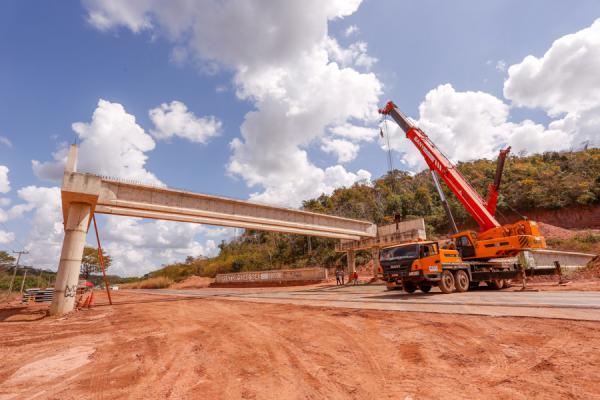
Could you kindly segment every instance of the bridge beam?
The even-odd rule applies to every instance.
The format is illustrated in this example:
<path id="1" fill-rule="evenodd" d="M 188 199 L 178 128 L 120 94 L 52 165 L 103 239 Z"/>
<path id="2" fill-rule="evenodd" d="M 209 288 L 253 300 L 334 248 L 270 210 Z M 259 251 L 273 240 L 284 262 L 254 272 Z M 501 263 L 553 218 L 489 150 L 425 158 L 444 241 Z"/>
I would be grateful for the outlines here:
<path id="1" fill-rule="evenodd" d="M 55 289 L 55 299 L 51 308 L 52 314 L 59 315 L 72 310 L 74 302 L 66 297 L 77 277 L 74 271 L 78 271 L 81 262 L 85 237 L 90 221 L 90 215 L 94 213 L 195 223 L 333 238 L 357 241 L 366 238 L 374 238 L 377 234 L 377 227 L 372 222 L 351 219 L 215 196 L 141 184 L 77 172 L 77 147 L 72 144 L 66 164 L 61 191 L 65 234 L 62 253 L 69 255 L 61 258 Z"/>

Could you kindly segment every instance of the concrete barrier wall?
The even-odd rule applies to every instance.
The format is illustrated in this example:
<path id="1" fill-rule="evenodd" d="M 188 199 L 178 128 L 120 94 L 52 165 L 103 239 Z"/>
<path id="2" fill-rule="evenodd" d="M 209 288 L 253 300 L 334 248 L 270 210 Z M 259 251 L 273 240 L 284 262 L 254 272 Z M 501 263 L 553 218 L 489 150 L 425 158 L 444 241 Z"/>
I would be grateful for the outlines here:
<path id="1" fill-rule="evenodd" d="M 222 274 L 217 274 L 214 282 L 218 284 L 231 283 L 244 283 L 267 282 L 280 282 L 303 281 L 319 281 L 327 279 L 327 270 L 324 268 L 302 268 L 298 269 L 270 270 Z"/>
<path id="2" fill-rule="evenodd" d="M 533 259 L 534 267 L 540 268 L 541 267 L 554 267 L 554 261 L 558 261 L 563 268 L 578 268 L 585 267 L 589 261 L 591 261 L 595 256 L 594 254 L 590 254 L 577 252 L 571 252 L 547 249 L 543 250 L 534 250 L 523 253 L 529 253 L 526 257 Z"/>

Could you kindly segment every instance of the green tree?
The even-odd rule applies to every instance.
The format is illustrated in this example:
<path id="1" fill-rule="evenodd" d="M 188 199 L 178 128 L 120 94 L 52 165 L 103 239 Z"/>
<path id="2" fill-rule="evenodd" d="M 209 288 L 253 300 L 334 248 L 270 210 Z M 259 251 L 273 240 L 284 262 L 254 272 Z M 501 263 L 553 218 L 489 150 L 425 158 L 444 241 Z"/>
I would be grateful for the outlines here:
<path id="1" fill-rule="evenodd" d="M 14 264 L 15 260 L 16 259 L 5 251 L 0 251 L 0 264 L 6 264 L 10 265 Z"/>
<path id="2" fill-rule="evenodd" d="M 85 279 L 89 278 L 90 274 L 100 272 L 101 270 L 101 266 L 98 257 L 98 249 L 90 246 L 85 246 L 84 251 L 81 267 L 81 273 Z M 104 267 L 106 271 L 111 264 L 112 260 L 110 256 L 103 250 L 102 254 L 104 262 Z"/>

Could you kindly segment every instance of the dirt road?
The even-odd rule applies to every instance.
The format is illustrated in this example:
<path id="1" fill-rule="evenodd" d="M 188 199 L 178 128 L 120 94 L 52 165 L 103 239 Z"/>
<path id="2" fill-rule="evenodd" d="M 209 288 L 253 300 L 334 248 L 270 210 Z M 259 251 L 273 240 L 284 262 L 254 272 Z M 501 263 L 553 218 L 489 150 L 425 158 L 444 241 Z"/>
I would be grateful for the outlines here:
<path id="1" fill-rule="evenodd" d="M 538 399 L 575 398 L 599 399 L 598 374 L 600 370 L 600 323 L 543 319 L 489 317 L 326 308 L 207 299 L 115 293 L 116 306 L 100 306 L 59 319 L 43 317 L 44 307 L 0 311 L 0 399 L 149 399 L 324 399 L 392 399 L 469 398 Z"/>
<path id="2" fill-rule="evenodd" d="M 144 290 L 145 293 L 218 298 L 240 301 L 332 307 L 380 310 L 484 315 L 497 316 L 524 316 L 546 318 L 573 319 L 600 321 L 600 291 L 555 291 L 521 292 L 510 290 L 496 291 L 488 290 L 484 287 L 464 293 L 441 294 L 436 287 L 428 294 L 417 292 L 411 295 L 401 291 L 386 291 L 383 285 L 329 286 L 285 288 L 255 288 L 239 289 L 233 288 L 221 289 L 209 288 L 186 290 L 166 289 L 162 290 Z"/>

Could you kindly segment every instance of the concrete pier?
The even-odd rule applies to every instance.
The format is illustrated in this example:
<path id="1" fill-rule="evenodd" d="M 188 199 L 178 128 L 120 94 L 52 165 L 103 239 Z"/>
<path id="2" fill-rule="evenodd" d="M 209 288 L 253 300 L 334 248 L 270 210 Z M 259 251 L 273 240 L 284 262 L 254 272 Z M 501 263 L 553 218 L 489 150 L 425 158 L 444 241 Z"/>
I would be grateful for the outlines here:
<path id="1" fill-rule="evenodd" d="M 348 276 L 356 271 L 355 251 L 351 250 L 347 252 L 347 270 Z"/>
<path id="2" fill-rule="evenodd" d="M 371 250 L 373 263 L 373 278 L 377 278 L 378 277 L 378 273 L 380 266 L 379 252 L 379 248 L 374 246 Z"/>
<path id="3" fill-rule="evenodd" d="M 83 253 L 90 217 L 91 205 L 83 203 L 71 203 L 69 209 L 67 219 L 65 225 L 65 233 L 59 266 L 55 284 L 54 294 L 50 310 L 50 315 L 62 315 L 73 310 L 74 307 Z"/>

